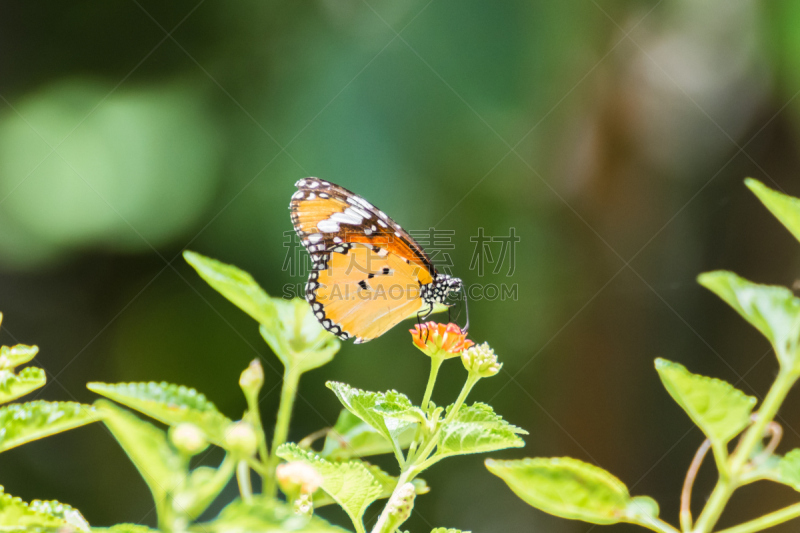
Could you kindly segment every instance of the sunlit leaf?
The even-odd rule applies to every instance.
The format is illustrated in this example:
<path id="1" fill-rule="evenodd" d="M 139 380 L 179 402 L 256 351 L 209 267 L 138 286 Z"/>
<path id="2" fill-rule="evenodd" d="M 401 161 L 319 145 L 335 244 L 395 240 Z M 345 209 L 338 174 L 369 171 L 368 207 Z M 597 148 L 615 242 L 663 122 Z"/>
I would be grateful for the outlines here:
<path id="1" fill-rule="evenodd" d="M 752 178 L 748 178 L 744 181 L 747 186 L 782 224 L 791 232 L 798 241 L 800 241 L 800 199 L 787 195 L 769 188 L 759 181 Z"/>
<path id="2" fill-rule="evenodd" d="M 308 302 L 301 298 L 286 300 L 272 297 L 272 302 L 277 314 L 277 319 L 271 324 L 262 324 L 259 330 L 261 335 L 276 355 L 286 367 L 302 373 L 319 367 L 329 362 L 340 349 L 341 343 L 337 337 L 324 329 L 315 316 Z"/>
<path id="3" fill-rule="evenodd" d="M 778 481 L 794 488 L 795 490 L 800 491 L 800 449 L 794 449 L 779 460 L 776 470 L 777 470 L 777 481 Z"/>
<path id="4" fill-rule="evenodd" d="M 332 460 L 341 460 L 388 453 L 392 452 L 391 442 L 380 432 L 364 422 L 358 417 L 346 409 L 342 409 L 334 427 L 327 433 L 320 456 Z M 414 428 L 407 432 L 413 439 Z"/>
<path id="5" fill-rule="evenodd" d="M 47 507 L 30 505 L 18 498 L 2 492 L 4 487 L 0 486 L 0 531 L 19 531 L 32 530 L 36 528 L 57 528 L 71 525 L 64 516 L 49 513 Z"/>
<path id="6" fill-rule="evenodd" d="M 52 435 L 99 420 L 97 413 L 92 406 L 71 402 L 56 402 L 34 401 L 28 403 L 8 405 L 0 408 L 0 452 L 4 451 L 24 443 Z"/>
<path id="7" fill-rule="evenodd" d="M 38 352 L 38 347 L 19 344 L 11 347 L 5 346 L 0 347 L 0 369 L 12 369 L 30 361 L 35 357 Z"/>
<path id="8" fill-rule="evenodd" d="M 658 507 L 651 498 L 631 498 L 627 488 L 620 480 L 601 468 L 570 458 L 526 458 L 528 459 L 506 461 L 486 460 L 486 467 L 493 473 L 505 481 L 515 494 L 527 503 L 545 512 L 564 518 L 581 520 L 596 524 L 610 524 L 651 519 L 658 515 Z"/>
<path id="9" fill-rule="evenodd" d="M 306 533 L 346 533 L 346 530 L 337 527 L 317 517 L 308 517 L 295 514 L 292 507 L 273 499 L 265 497 L 255 497 L 251 502 L 247 503 L 237 500 L 227 506 L 214 521 L 199 524 L 189 530 L 199 533 L 287 533 L 291 532 Z"/>
<path id="10" fill-rule="evenodd" d="M 47 501 L 35 500 L 30 503 L 30 508 L 39 513 L 63 520 L 67 524 L 73 528 L 80 531 L 90 531 L 90 525 L 79 511 L 66 504 L 53 500 Z"/>
<path id="11" fill-rule="evenodd" d="M 46 382 L 46 376 L 44 370 L 34 367 L 26 367 L 16 374 L 11 370 L 0 370 L 0 404 L 11 401 L 27 394 L 43 386 Z"/>
<path id="12" fill-rule="evenodd" d="M 782 365 L 792 370 L 800 364 L 798 353 L 798 335 L 800 335 L 800 301 L 789 289 L 779 286 L 761 285 L 750 282 L 728 271 L 716 271 L 702 274 L 698 278 L 698 282 L 715 293 L 762 333 L 772 344 Z"/>
<path id="13" fill-rule="evenodd" d="M 385 499 L 391 496 L 397 484 L 398 478 L 389 474 L 377 466 L 364 462 L 364 464 L 375 479 L 382 487 L 382 491 L 378 499 Z M 314 493 L 313 503 L 315 508 L 336 503 L 329 495 L 322 490 L 319 490 Z M 420 495 L 430 492 L 430 488 L 425 480 L 421 478 L 415 478 L 411 482 L 415 490 L 415 494 Z"/>
<path id="14" fill-rule="evenodd" d="M 86 385 L 90 390 L 143 413 L 171 426 L 183 423 L 192 423 L 203 431 L 209 441 L 218 444 L 222 443 L 225 429 L 233 422 L 218 411 L 214 404 L 203 395 L 194 389 L 173 384 L 148 382 L 109 384 L 93 382 Z"/>
<path id="15" fill-rule="evenodd" d="M 524 441 L 517 435 L 528 432 L 508 423 L 495 413 L 489 405 L 482 403 L 476 403 L 470 406 L 462 406 L 453 420 L 442 425 L 440 429 L 439 440 L 436 455 L 440 457 L 494 451 L 508 448 L 524 446 Z"/>
<path id="16" fill-rule="evenodd" d="M 431 533 L 471 533 L 471 531 L 464 531 L 456 529 L 440 527 L 441 528 L 436 528 L 431 531 Z"/>
<path id="17" fill-rule="evenodd" d="M 167 497 L 181 486 L 186 481 L 187 461 L 177 454 L 168 443 L 166 432 L 105 400 L 99 400 L 94 403 L 103 421 L 131 460 L 150 489 L 158 508 L 168 504 Z"/>
<path id="18" fill-rule="evenodd" d="M 345 408 L 371 426 L 392 443 L 397 454 L 401 448 L 401 436 L 417 425 L 406 416 L 396 417 L 398 413 L 406 414 L 414 412 L 416 408 L 406 396 L 396 391 L 390 391 L 383 393 L 365 391 L 351 387 L 343 383 L 331 382 L 325 383 L 336 395 Z"/>
<path id="19" fill-rule="evenodd" d="M 354 524 L 360 524 L 364 513 L 369 505 L 381 496 L 384 489 L 365 464 L 357 460 L 346 462 L 330 462 L 311 452 L 305 451 L 293 444 L 284 444 L 278 450 L 278 456 L 287 461 L 303 461 L 314 467 L 324 479 L 321 488 L 339 504 L 350 517 Z"/>
<path id="20" fill-rule="evenodd" d="M 749 425 L 751 413 L 756 403 L 756 399 L 745 394 L 728 383 L 718 379 L 693 374 L 680 364 L 661 359 L 656 359 L 656 368 L 667 391 L 686 412 L 694 422 L 715 445 L 723 446 Z"/>
<path id="21" fill-rule="evenodd" d="M 227 264 L 188 250 L 183 253 L 185 259 L 209 285 L 219 292 L 227 299 L 244 311 L 261 324 L 272 324 L 276 317 L 276 311 L 271 299 L 250 274 L 232 265 Z"/>
<path id="22" fill-rule="evenodd" d="M 92 528 L 92 531 L 98 533 L 159 533 L 158 530 L 152 529 L 146 526 L 135 524 L 122 523 L 114 525 L 108 528 Z"/>

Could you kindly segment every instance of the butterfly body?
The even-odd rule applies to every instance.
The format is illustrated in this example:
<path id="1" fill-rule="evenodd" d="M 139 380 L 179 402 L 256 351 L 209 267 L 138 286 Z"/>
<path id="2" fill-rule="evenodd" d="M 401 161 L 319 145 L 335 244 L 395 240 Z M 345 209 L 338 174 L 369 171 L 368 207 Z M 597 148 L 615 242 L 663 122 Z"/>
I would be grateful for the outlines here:
<path id="1" fill-rule="evenodd" d="M 310 255 L 313 263 L 306 289 L 306 298 L 320 323 L 329 331 L 343 339 L 355 337 L 356 343 L 365 342 L 381 335 L 405 318 L 430 314 L 438 304 L 445 304 L 449 294 L 462 288 L 462 280 L 436 271 L 430 259 L 409 234 L 383 212 L 361 197 L 341 187 L 317 178 L 304 178 L 296 183 L 298 190 L 292 197 L 290 208 L 294 228 Z"/>

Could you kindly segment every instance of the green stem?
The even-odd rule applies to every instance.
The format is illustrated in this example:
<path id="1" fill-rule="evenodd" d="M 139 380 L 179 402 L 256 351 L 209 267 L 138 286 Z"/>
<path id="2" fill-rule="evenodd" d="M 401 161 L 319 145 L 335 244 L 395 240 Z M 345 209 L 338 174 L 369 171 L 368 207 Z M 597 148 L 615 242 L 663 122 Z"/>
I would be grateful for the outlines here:
<path id="1" fill-rule="evenodd" d="M 727 472 L 720 472 L 720 477 L 705 507 L 695 525 L 693 533 L 709 533 L 713 530 L 734 490 L 740 486 L 748 462 L 756 446 L 762 441 L 766 428 L 775 417 L 778 410 L 798 377 L 795 373 L 781 370 L 762 404 L 755 422 L 749 428 L 745 433 L 736 449 L 730 458 Z"/>
<path id="2" fill-rule="evenodd" d="M 718 533 L 751 533 L 763 530 L 780 524 L 792 519 L 800 517 L 800 503 L 799 503 L 761 517 L 737 526 L 720 531 Z"/>
<path id="3" fill-rule="evenodd" d="M 431 368 L 428 381 L 421 406 L 423 411 L 427 413 L 428 406 L 433 390 L 439 370 L 445 358 L 437 357 L 431 357 Z"/>
<path id="4" fill-rule="evenodd" d="M 678 529 L 658 518 L 653 519 L 645 521 L 640 521 L 632 522 L 638 525 L 659 533 L 681 533 Z"/>
<path id="5" fill-rule="evenodd" d="M 236 474 L 239 488 L 242 499 L 246 502 L 250 502 L 252 499 L 252 487 L 250 477 L 250 469 L 246 461 L 239 461 Z"/>
<path id="6" fill-rule="evenodd" d="M 474 386 L 481 379 L 479 375 L 475 373 L 469 373 L 468 377 L 461 391 L 449 413 L 448 413 L 444 423 L 450 422 L 456 415 Z"/>
<path id="7" fill-rule="evenodd" d="M 254 427 L 258 436 L 258 444 L 259 456 L 262 464 L 266 467 L 268 463 L 269 456 L 265 434 L 262 422 L 257 394 L 253 395 L 245 394 L 248 406 L 247 419 Z"/>
<path id="8" fill-rule="evenodd" d="M 264 494 L 273 498 L 277 496 L 277 487 L 275 477 L 275 470 L 279 462 L 277 451 L 280 446 L 285 443 L 288 436 L 289 427 L 293 405 L 295 400 L 301 373 L 297 372 L 290 368 L 286 368 L 284 374 L 279 407 L 273 438 L 271 450 L 267 464 L 266 477 L 264 485 Z"/>

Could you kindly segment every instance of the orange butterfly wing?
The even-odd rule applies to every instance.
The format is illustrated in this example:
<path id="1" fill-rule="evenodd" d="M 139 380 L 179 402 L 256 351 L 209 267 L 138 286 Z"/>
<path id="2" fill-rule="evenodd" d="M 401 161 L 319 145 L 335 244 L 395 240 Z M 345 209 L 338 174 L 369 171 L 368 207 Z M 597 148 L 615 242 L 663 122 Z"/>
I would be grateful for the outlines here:
<path id="1" fill-rule="evenodd" d="M 412 314 L 420 311 L 424 304 L 414 266 L 393 254 L 380 255 L 374 251 L 370 245 L 357 243 L 348 245 L 346 253 L 331 253 L 325 264 L 325 268 L 312 273 L 309 283 L 308 299 L 318 319 L 330 330 L 356 337 L 356 343 L 361 343 L 378 337 Z"/>
<path id="2" fill-rule="evenodd" d="M 314 263 L 306 289 L 306 296 L 316 316 L 325 328 L 344 339 L 354 335 L 357 343 L 368 341 L 381 335 L 424 306 L 419 289 L 434 280 L 436 271 L 426 253 L 399 225 L 370 203 L 346 189 L 316 178 L 304 178 L 295 183 L 299 190 L 293 195 L 290 206 L 292 222 Z"/>
<path id="3" fill-rule="evenodd" d="M 362 243 L 385 249 L 389 252 L 405 259 L 419 267 L 418 275 L 421 283 L 426 284 L 432 282 L 436 272 L 429 257 L 407 232 L 380 210 L 359 196 L 337 185 L 315 178 L 300 179 L 296 184 L 299 190 L 293 195 L 290 205 L 291 217 L 296 231 L 316 262 L 315 254 L 334 249 L 337 245 L 345 243 Z"/>

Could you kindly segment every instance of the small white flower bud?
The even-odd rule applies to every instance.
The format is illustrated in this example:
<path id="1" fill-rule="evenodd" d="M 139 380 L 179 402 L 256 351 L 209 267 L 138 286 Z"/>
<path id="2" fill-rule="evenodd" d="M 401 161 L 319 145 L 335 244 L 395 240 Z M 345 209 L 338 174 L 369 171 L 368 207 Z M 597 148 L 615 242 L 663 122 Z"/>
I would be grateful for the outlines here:
<path id="1" fill-rule="evenodd" d="M 321 485 L 323 481 L 321 474 L 312 466 L 302 461 L 293 461 L 278 465 L 276 469 L 276 479 L 285 493 L 290 494 L 298 491 L 302 494 L 311 494 L 317 490 Z"/>
<path id="2" fill-rule="evenodd" d="M 489 346 L 485 341 L 484 343 L 469 348 L 461 353 L 462 362 L 468 372 L 476 374 L 482 378 L 494 376 L 498 373 L 503 365 L 497 362 L 497 357 L 492 349 Z"/>
<path id="3" fill-rule="evenodd" d="M 224 441 L 227 449 L 242 456 L 252 456 L 256 451 L 258 444 L 258 438 L 254 429 L 249 423 L 242 421 L 233 423 L 229 426 L 225 433 Z"/>
<path id="4" fill-rule="evenodd" d="M 173 445 L 179 450 L 189 455 L 195 455 L 201 452 L 207 448 L 208 444 L 204 434 L 200 428 L 191 423 L 182 423 L 169 429 L 169 437 Z"/>
<path id="5" fill-rule="evenodd" d="M 239 382 L 241 388 L 246 392 L 253 392 L 257 394 L 260 390 L 264 382 L 264 374 L 262 365 L 258 359 L 254 359 L 247 368 L 241 374 Z"/>

